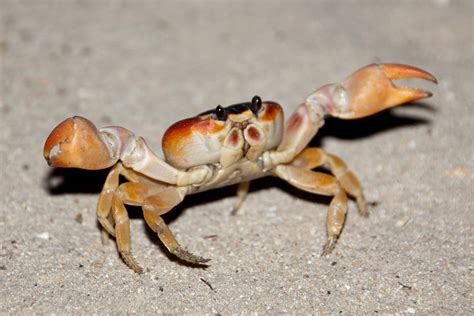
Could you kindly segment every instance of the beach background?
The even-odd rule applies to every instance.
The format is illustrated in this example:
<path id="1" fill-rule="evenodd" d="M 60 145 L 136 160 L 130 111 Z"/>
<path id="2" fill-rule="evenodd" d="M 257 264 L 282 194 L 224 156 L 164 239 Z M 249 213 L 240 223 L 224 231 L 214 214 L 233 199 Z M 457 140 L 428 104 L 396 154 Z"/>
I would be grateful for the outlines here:
<path id="1" fill-rule="evenodd" d="M 169 1 L 0 1 L 0 50 L 1 76 L 0 130 L 0 313 L 18 314 L 62 312 L 69 313 L 202 313 L 213 314 L 315 312 L 335 314 L 372 313 L 473 314 L 473 280 L 474 78 L 473 1 Z M 303 193 L 276 179 L 261 179 L 251 184 L 251 191 L 238 216 L 230 216 L 236 188 L 226 188 L 188 197 L 184 203 L 164 217 L 183 245 L 192 252 L 211 259 L 208 269 L 186 266 L 168 254 L 152 231 L 146 227 L 138 208 L 130 208 L 133 253 L 146 272 L 137 276 L 120 260 L 114 241 L 102 247 L 94 208 L 107 172 L 50 169 L 42 157 L 42 146 L 50 131 L 65 118 L 76 115 L 86 116 L 98 126 L 121 125 L 144 137 L 160 153 L 161 136 L 170 124 L 211 108 L 250 100 L 255 95 L 281 103 L 287 115 L 314 89 L 326 83 L 339 81 L 360 67 L 375 62 L 394 62 L 414 65 L 430 71 L 440 80 L 438 85 L 417 80 L 402 83 L 431 90 L 434 97 L 356 121 L 329 120 L 312 143 L 342 157 L 361 180 L 367 200 L 372 203 L 370 218 L 360 218 L 352 201 L 344 230 L 334 252 L 325 258 L 319 256 L 326 238 L 325 221 L 329 199 Z"/>

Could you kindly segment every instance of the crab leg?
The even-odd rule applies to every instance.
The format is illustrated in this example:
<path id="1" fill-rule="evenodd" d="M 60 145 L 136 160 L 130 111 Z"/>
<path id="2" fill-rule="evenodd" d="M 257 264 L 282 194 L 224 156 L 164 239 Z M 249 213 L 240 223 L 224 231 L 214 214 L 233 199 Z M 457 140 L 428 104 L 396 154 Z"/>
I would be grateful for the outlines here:
<path id="1" fill-rule="evenodd" d="M 143 207 L 144 217 L 147 223 L 157 234 L 160 239 L 169 251 L 174 255 L 184 261 L 194 264 L 203 264 L 209 261 L 209 259 L 203 258 L 195 255 L 191 253 L 185 249 L 179 244 L 174 235 L 164 221 L 160 215 L 159 217 L 160 211 L 164 211 L 160 207 L 155 205 L 154 201 L 155 202 L 161 199 L 164 195 L 160 195 L 149 198 L 144 202 L 146 203 Z"/>
<path id="2" fill-rule="evenodd" d="M 334 248 L 338 238 L 342 230 L 345 220 L 347 210 L 348 206 L 347 201 L 347 197 L 344 191 L 342 189 L 334 196 L 328 208 L 326 223 L 327 235 L 327 241 L 323 248 L 321 255 L 322 256 L 328 255 Z"/>
<path id="3" fill-rule="evenodd" d="M 144 271 L 138 264 L 132 255 L 131 250 L 130 227 L 130 223 L 127 211 L 120 195 L 120 192 L 117 190 L 114 194 L 112 201 L 112 214 L 115 224 L 115 233 L 117 245 L 119 251 L 124 261 L 131 269 L 140 274 Z"/>
<path id="4" fill-rule="evenodd" d="M 126 204 L 133 205 L 142 206 L 145 221 L 152 230 L 157 233 L 159 238 L 170 252 L 179 258 L 190 263 L 199 264 L 205 263 L 210 260 L 192 254 L 183 248 L 178 242 L 169 228 L 160 215 L 169 211 L 184 199 L 186 189 L 155 185 L 150 185 L 142 183 L 135 183 L 130 182 L 120 185 L 118 190 L 121 197 Z"/>
<path id="5" fill-rule="evenodd" d="M 250 181 L 243 181 L 245 182 L 240 182 L 237 187 L 237 198 L 233 207 L 233 209 L 231 213 L 233 215 L 237 215 L 239 212 L 240 208 L 246 197 L 248 193 L 250 184 Z"/>
<path id="6" fill-rule="evenodd" d="M 96 209 L 96 215 L 98 220 L 106 234 L 102 234 L 102 243 L 105 244 L 107 243 L 109 234 L 115 237 L 113 218 L 110 213 L 112 202 L 113 196 L 119 185 L 119 176 L 124 176 L 128 180 L 134 182 L 138 182 L 140 179 L 138 174 L 134 173 L 127 169 L 120 162 L 112 167 L 107 177 L 102 190 L 99 197 Z"/>
<path id="7" fill-rule="evenodd" d="M 337 179 L 333 176 L 288 165 L 280 165 L 274 169 L 274 174 L 285 180 L 290 184 L 305 191 L 323 195 L 334 196 L 328 208 L 326 224 L 327 234 L 327 241 L 322 252 L 322 256 L 329 254 L 335 246 L 337 239 L 341 232 L 345 221 L 345 217 L 348 205 L 346 192 L 339 186 Z"/>
<path id="8" fill-rule="evenodd" d="M 297 109 L 287 121 L 283 139 L 276 152 L 267 154 L 264 158 L 267 168 L 283 163 L 287 163 L 305 148 L 324 123 L 324 117 L 328 115 L 344 119 L 354 119 L 368 116 L 394 106 L 424 98 L 430 97 L 431 93 L 423 90 L 396 86 L 391 79 L 418 78 L 427 80 L 437 83 L 436 78 L 428 72 L 412 66 L 399 64 L 372 64 L 358 70 L 346 78 L 342 83 L 334 84 L 328 84 L 318 89 L 307 98 Z"/>
<path id="9" fill-rule="evenodd" d="M 96 210 L 96 215 L 98 220 L 102 227 L 108 234 L 102 235 L 102 241 L 104 245 L 107 242 L 109 234 L 115 237 L 115 233 L 114 229 L 113 224 L 109 216 L 112 205 L 113 196 L 119 184 L 119 177 L 123 167 L 121 164 L 116 164 L 110 171 L 107 177 L 102 190 L 99 196 L 98 202 Z"/>
<path id="10" fill-rule="evenodd" d="M 292 166 L 309 170 L 316 168 L 323 165 L 328 165 L 332 173 L 336 178 L 343 189 L 352 196 L 355 197 L 358 205 L 359 214 L 366 217 L 368 214 L 367 204 L 365 200 L 360 182 L 356 176 L 347 166 L 343 160 L 335 155 L 326 152 L 320 148 L 307 148 L 301 152 L 290 164 Z"/>

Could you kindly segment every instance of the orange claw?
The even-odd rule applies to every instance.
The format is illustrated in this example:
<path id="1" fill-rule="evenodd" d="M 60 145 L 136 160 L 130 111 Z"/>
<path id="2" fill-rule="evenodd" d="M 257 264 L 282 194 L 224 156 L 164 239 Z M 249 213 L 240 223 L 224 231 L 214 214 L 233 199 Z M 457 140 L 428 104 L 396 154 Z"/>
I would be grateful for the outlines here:
<path id="1" fill-rule="evenodd" d="M 101 138 L 97 129 L 92 122 L 80 116 L 76 116 L 67 119 L 58 125 L 50 134 L 45 143 L 43 154 L 49 165 L 54 167 L 73 168 L 79 168 L 91 170 L 102 169 L 112 166 L 118 160 L 112 158 L 106 145 Z"/>
<path id="2" fill-rule="evenodd" d="M 417 78 L 424 79 L 437 83 L 436 78 L 431 74 L 421 69 L 409 65 L 397 64 L 371 64 L 358 70 L 345 79 L 342 84 L 333 84 L 324 86 L 317 90 L 310 98 L 315 98 L 319 100 L 330 115 L 345 119 L 353 119 L 368 116 L 388 108 L 401 104 L 424 98 L 430 97 L 432 93 L 419 89 L 395 86 L 390 79 Z"/>

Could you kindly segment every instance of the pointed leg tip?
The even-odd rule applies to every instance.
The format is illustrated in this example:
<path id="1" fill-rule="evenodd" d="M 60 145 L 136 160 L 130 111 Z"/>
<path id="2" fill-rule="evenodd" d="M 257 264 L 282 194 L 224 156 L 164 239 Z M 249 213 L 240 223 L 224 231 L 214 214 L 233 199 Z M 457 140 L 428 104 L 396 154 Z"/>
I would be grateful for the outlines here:
<path id="1" fill-rule="evenodd" d="M 200 263 L 203 264 L 204 264 L 211 261 L 211 259 L 203 258 L 202 257 Z"/>
<path id="2" fill-rule="evenodd" d="M 328 255 L 332 252 L 335 247 L 336 241 L 337 241 L 337 237 L 329 237 L 326 243 L 323 248 L 322 252 L 321 253 L 321 257 L 327 256 Z"/>
<path id="3" fill-rule="evenodd" d="M 203 265 L 210 261 L 210 259 L 207 259 L 193 254 L 181 248 L 180 248 L 176 250 L 172 252 L 172 253 L 180 259 L 190 263 L 199 265 Z"/>
<path id="4" fill-rule="evenodd" d="M 324 246 L 322 251 L 320 255 L 322 257 L 324 257 L 328 255 L 332 252 L 332 249 L 328 248 L 330 247 Z"/>
<path id="5" fill-rule="evenodd" d="M 365 200 L 364 196 L 356 198 L 356 202 L 358 207 L 358 213 L 363 217 L 367 218 L 369 215 L 369 211 L 367 203 Z"/>
<path id="6" fill-rule="evenodd" d="M 142 274 L 144 271 L 142 267 L 138 264 L 133 256 L 129 253 L 121 253 L 122 257 L 124 261 L 127 265 L 130 268 L 135 272 L 138 274 Z"/>
<path id="7" fill-rule="evenodd" d="M 238 216 L 240 213 L 240 209 L 238 208 L 233 208 L 231 212 L 231 216 Z"/>

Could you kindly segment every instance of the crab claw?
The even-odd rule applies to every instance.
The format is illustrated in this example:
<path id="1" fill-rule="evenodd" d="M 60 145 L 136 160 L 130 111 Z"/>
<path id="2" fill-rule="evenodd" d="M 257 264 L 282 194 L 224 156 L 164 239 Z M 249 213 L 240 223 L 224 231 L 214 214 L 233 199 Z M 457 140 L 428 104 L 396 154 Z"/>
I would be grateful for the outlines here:
<path id="1" fill-rule="evenodd" d="M 109 142 L 101 132 L 97 130 L 94 124 L 88 120 L 80 116 L 77 116 L 67 119 L 58 125 L 50 134 L 45 143 L 43 154 L 49 165 L 54 167 L 73 168 L 78 168 L 92 170 L 102 169 L 112 166 L 117 160 L 107 145 Z"/>
<path id="2" fill-rule="evenodd" d="M 307 98 L 307 102 L 311 104 L 319 104 L 332 116 L 338 117 L 344 119 L 353 119 L 368 116 L 388 108 L 404 103 L 413 101 L 424 98 L 430 97 L 432 93 L 419 89 L 395 86 L 390 79 L 417 78 L 424 79 L 437 83 L 436 78 L 431 74 L 421 69 L 409 65 L 397 64 L 371 64 L 360 69 L 349 76 L 340 84 L 329 84 L 320 88 Z"/>

